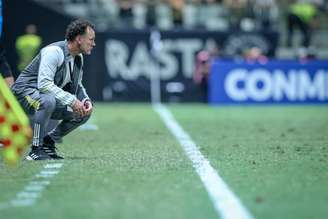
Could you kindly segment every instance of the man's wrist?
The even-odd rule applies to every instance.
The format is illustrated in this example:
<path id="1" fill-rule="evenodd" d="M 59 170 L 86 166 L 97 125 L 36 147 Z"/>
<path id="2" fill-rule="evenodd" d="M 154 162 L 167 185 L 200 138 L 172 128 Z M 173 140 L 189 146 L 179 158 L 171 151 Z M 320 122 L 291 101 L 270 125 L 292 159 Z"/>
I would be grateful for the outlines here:
<path id="1" fill-rule="evenodd" d="M 88 98 L 86 98 L 82 100 L 82 103 L 90 102 L 88 103 L 92 104 L 91 100 Z"/>

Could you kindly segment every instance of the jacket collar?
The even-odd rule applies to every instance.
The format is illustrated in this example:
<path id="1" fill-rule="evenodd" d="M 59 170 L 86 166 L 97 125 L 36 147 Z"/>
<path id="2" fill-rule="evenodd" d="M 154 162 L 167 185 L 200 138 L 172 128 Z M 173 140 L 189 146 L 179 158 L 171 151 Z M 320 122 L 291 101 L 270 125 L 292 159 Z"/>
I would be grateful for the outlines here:
<path id="1" fill-rule="evenodd" d="M 68 44 L 67 40 L 64 40 L 64 52 L 65 62 L 69 61 L 73 59 L 75 58 L 69 53 Z M 81 60 L 82 58 L 82 53 L 81 53 L 76 56 L 80 56 Z"/>
<path id="2" fill-rule="evenodd" d="M 66 39 L 64 42 L 64 52 L 65 62 L 67 62 L 71 60 L 73 58 L 69 52 L 68 45 L 68 43 Z"/>

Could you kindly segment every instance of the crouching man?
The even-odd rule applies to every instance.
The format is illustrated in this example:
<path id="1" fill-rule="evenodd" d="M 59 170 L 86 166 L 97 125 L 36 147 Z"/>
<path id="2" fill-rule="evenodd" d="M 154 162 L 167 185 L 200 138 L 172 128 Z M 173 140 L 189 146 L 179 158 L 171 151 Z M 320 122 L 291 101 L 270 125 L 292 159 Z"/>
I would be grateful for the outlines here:
<path id="1" fill-rule="evenodd" d="M 31 150 L 26 158 L 28 160 L 64 159 L 56 151 L 55 142 L 59 142 L 66 135 L 87 121 L 91 115 L 92 109 L 92 104 L 82 84 L 83 64 L 83 54 L 89 55 L 95 45 L 95 33 L 94 26 L 86 20 L 76 20 L 68 25 L 66 32 L 66 40 L 53 43 L 41 49 L 39 53 L 22 72 L 12 86 L 12 91 L 26 112 L 30 117 L 33 130 L 33 134 Z M 61 122 L 52 130 L 48 133 L 46 133 L 48 123 L 50 119 L 61 120 Z"/>

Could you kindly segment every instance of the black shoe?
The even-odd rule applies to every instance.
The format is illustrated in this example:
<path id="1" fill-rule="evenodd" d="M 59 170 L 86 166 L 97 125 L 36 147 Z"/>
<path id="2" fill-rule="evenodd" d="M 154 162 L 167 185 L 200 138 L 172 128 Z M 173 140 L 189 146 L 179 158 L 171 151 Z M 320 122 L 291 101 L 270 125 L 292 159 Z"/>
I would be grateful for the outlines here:
<path id="1" fill-rule="evenodd" d="M 53 159 L 64 159 L 63 157 L 57 154 L 56 150 L 57 148 L 55 146 L 49 147 L 45 145 L 42 146 L 42 147 L 44 151 L 47 155 Z"/>
<path id="2" fill-rule="evenodd" d="M 52 160 L 52 158 L 41 148 L 43 147 L 32 146 L 32 148 L 28 155 L 26 156 L 26 160 Z"/>
<path id="3" fill-rule="evenodd" d="M 48 155 L 49 156 L 54 159 L 64 159 L 63 157 L 58 155 L 56 151 L 57 148 L 55 147 L 55 143 L 51 138 L 51 137 L 47 135 L 47 136 L 44 137 L 44 142 L 42 146 L 43 149 Z"/>

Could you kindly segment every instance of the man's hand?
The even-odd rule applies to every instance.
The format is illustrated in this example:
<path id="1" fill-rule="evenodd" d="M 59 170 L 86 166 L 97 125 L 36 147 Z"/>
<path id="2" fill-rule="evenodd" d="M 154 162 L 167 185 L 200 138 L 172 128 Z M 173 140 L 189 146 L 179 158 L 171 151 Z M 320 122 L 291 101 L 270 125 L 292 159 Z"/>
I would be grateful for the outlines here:
<path id="1" fill-rule="evenodd" d="M 84 110 L 86 113 L 86 115 L 90 115 L 92 112 L 93 107 L 92 104 L 91 100 L 87 99 L 86 99 L 82 101 L 84 109 Z"/>
<path id="2" fill-rule="evenodd" d="M 77 101 L 76 99 L 72 107 L 73 111 L 77 113 L 78 115 L 82 117 L 86 115 L 87 115 L 82 102 L 77 99 Z"/>

